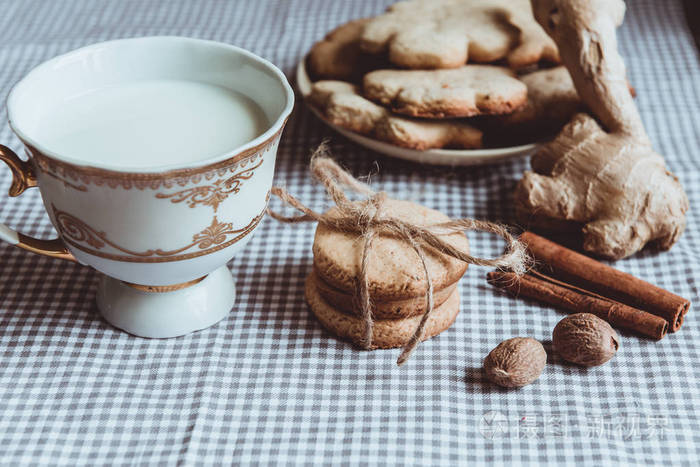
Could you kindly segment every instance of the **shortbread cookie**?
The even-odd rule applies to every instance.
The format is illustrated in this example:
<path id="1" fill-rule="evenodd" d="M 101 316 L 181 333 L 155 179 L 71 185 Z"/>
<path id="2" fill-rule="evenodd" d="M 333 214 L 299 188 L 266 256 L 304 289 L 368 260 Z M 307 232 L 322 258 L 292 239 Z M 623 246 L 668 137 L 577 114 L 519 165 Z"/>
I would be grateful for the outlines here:
<path id="1" fill-rule="evenodd" d="M 566 124 L 575 113 L 583 109 L 582 105 L 568 71 L 564 66 L 537 71 L 521 77 L 522 81 L 527 85 L 528 91 L 527 104 L 510 115 L 492 116 L 482 120 L 481 124 L 485 132 L 485 141 L 488 146 L 505 146 L 536 141 L 555 134 Z"/>
<path id="2" fill-rule="evenodd" d="M 511 67 L 518 68 L 534 64 L 542 60 L 558 62 L 559 57 L 556 45 L 535 20 L 532 13 L 530 0 L 406 0 L 390 6 L 386 13 L 368 21 L 361 33 L 361 48 L 370 53 L 388 52 L 389 60 L 398 66 L 417 69 L 433 69 L 458 67 L 468 62 L 492 62 L 506 58 Z"/>
<path id="3" fill-rule="evenodd" d="M 526 105 L 512 114 L 494 117 L 495 121 L 505 125 L 522 125 L 539 124 L 547 126 L 563 126 L 577 112 L 581 110 L 582 105 L 569 73 L 565 67 L 561 66 L 554 68 L 541 70 L 525 75 L 520 78 L 527 87 L 528 96 Z"/>
<path id="4" fill-rule="evenodd" d="M 348 81 L 359 81 L 365 73 L 382 65 L 386 65 L 386 61 L 375 55 L 363 53 L 359 45 L 359 38 L 367 19 L 359 19 L 344 24 L 329 33 L 325 38 L 314 45 L 308 55 L 307 62 L 309 73 L 314 80 L 327 79 L 336 79 Z"/>
<path id="5" fill-rule="evenodd" d="M 310 275 L 306 281 L 305 293 L 310 309 L 324 327 L 331 333 L 342 339 L 352 342 L 357 345 L 361 342 L 364 336 L 364 324 L 361 318 L 344 313 L 334 308 L 323 299 L 319 293 L 314 276 Z M 393 320 L 376 320 L 373 324 L 372 342 L 371 349 L 383 348 L 384 349 L 401 347 L 405 345 L 416 330 L 421 319 L 421 315 L 413 317 Z M 442 305 L 434 309 L 426 323 L 423 341 L 428 339 L 447 329 L 453 324 L 459 312 L 459 296 L 458 291 L 454 291 Z"/>
<path id="6" fill-rule="evenodd" d="M 481 124 L 485 132 L 485 140 L 488 145 L 508 145 L 534 141 L 546 138 L 559 132 L 564 125 L 578 112 L 586 110 L 579 97 L 569 73 L 565 67 L 560 66 L 553 68 L 536 71 L 520 77 L 528 89 L 528 98 L 525 106 L 511 114 L 491 117 L 482 120 Z M 629 84 L 630 93 L 634 96 L 634 88 Z"/>
<path id="7" fill-rule="evenodd" d="M 420 150 L 445 147 L 465 149 L 480 148 L 482 143 L 482 131 L 464 122 L 453 120 L 434 121 L 416 120 L 395 115 L 386 109 L 366 99 L 359 94 L 357 87 L 349 83 L 340 81 L 320 81 L 313 84 L 311 92 L 308 97 L 309 103 L 319 110 L 327 121 L 340 127 L 403 147 Z"/>
<path id="8" fill-rule="evenodd" d="M 424 295 L 418 297 L 400 300 L 376 301 L 372 303 L 372 312 L 375 319 L 393 319 L 404 318 L 418 315 L 424 313 L 427 307 L 426 296 Z M 317 276 L 316 272 L 311 272 L 315 277 L 316 284 L 319 292 L 323 299 L 327 302 L 334 308 L 348 314 L 357 314 L 354 295 L 336 288 L 328 284 Z M 454 291 L 457 287 L 457 282 L 439 290 L 433 292 L 434 307 L 440 306 Z"/>
<path id="9" fill-rule="evenodd" d="M 440 118 L 451 117 L 465 117 L 488 114 L 503 114 L 512 112 L 525 104 L 527 99 L 527 88 L 508 68 L 484 65 L 467 65 L 459 68 L 447 70 L 379 70 L 368 73 L 363 80 L 363 93 L 366 98 L 388 107 L 395 112 L 416 117 Z"/>
<path id="10" fill-rule="evenodd" d="M 386 235 L 381 235 L 374 239 L 369 253 L 367 278 L 368 278 L 370 298 L 375 302 L 411 299 L 425 295 L 427 288 L 425 273 L 420 259 L 414 250 L 403 239 Z M 356 234 L 340 232 L 320 223 L 316 230 L 313 247 L 314 264 L 317 274 L 328 284 L 348 294 L 354 294 L 360 270 L 364 241 Z M 434 290 L 441 290 L 459 280 L 468 268 L 466 263 L 437 251 L 426 245 L 424 251 Z M 412 202 L 389 199 L 384 203 L 382 215 L 394 217 L 418 225 L 432 225 L 449 221 L 449 217 L 440 212 Z M 461 251 L 468 251 L 469 244 L 466 236 L 462 231 L 442 236 L 443 240 Z M 330 216 L 337 212 L 337 208 L 330 208 Z"/>

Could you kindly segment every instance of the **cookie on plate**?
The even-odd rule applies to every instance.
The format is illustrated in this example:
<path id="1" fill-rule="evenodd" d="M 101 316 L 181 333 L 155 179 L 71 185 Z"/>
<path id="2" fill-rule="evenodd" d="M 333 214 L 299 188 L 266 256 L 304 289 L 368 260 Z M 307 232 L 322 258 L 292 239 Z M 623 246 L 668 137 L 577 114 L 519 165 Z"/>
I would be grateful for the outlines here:
<path id="1" fill-rule="evenodd" d="M 459 67 L 468 62 L 485 63 L 505 59 L 512 68 L 526 67 L 542 60 L 559 62 L 558 48 L 534 18 L 529 0 L 406 0 L 390 6 L 384 14 L 369 20 L 363 28 L 360 43 L 362 49 L 370 53 L 388 52 L 389 60 L 397 66 L 415 69 L 434 69 Z"/>
<path id="2" fill-rule="evenodd" d="M 416 252 L 403 239 L 383 234 L 375 238 L 369 251 L 367 276 L 370 297 L 373 302 L 404 300 L 416 298 L 426 295 L 427 290 L 424 268 Z M 354 294 L 361 267 L 364 240 L 357 235 L 336 230 L 319 223 L 316 230 L 313 246 L 313 262 L 316 273 L 324 282 L 349 295 Z M 426 263 L 432 279 L 434 290 L 439 291 L 457 282 L 467 270 L 467 263 L 425 246 Z M 383 215 L 398 218 L 417 225 L 433 225 L 449 221 L 449 217 L 440 212 L 412 202 L 389 199 L 383 205 Z M 468 251 L 469 243 L 465 234 L 461 231 L 440 237 L 446 242 L 461 251 Z M 327 212 L 331 216 L 338 212 L 336 207 Z"/>
<path id="3" fill-rule="evenodd" d="M 574 114 L 584 109 L 568 71 L 564 66 L 553 68 L 536 71 L 520 77 L 527 87 L 528 91 L 527 103 L 521 108 L 511 114 L 487 117 L 481 121 L 487 143 L 491 145 L 517 144 L 535 141 L 557 133 L 571 118 Z"/>
<path id="4" fill-rule="evenodd" d="M 481 148 L 482 143 L 482 131 L 463 121 L 453 120 L 430 121 L 411 119 L 396 115 L 384 108 L 362 97 L 355 85 L 346 82 L 329 80 L 315 82 L 308 97 L 309 103 L 320 112 L 327 121 L 337 126 L 383 141 L 399 146 L 419 150 L 447 147 L 465 149 Z"/>
<path id="5" fill-rule="evenodd" d="M 307 56 L 307 67 L 313 80 L 329 79 L 358 82 L 366 72 L 386 65 L 386 61 L 379 56 L 363 53 L 360 48 L 359 39 L 362 31 L 368 19 L 359 19 L 344 24 L 327 34 L 325 38 L 314 45 Z"/>
<path id="6" fill-rule="evenodd" d="M 525 106 L 511 114 L 495 117 L 494 120 L 503 125 L 519 125 L 544 124 L 550 126 L 563 126 L 577 112 L 581 110 L 581 103 L 568 70 L 563 66 L 536 71 L 520 77 L 521 81 L 527 86 L 528 97 Z"/>
<path id="7" fill-rule="evenodd" d="M 316 275 L 310 274 L 306 281 L 305 293 L 310 309 L 320 322 L 328 331 L 342 339 L 350 341 L 358 345 L 362 342 L 364 335 L 364 323 L 361 318 L 343 312 L 331 306 L 319 293 Z M 408 318 L 374 321 L 371 349 L 383 348 L 384 349 L 401 347 L 406 345 L 418 326 L 422 316 L 417 315 Z M 459 292 L 455 290 L 442 304 L 434 309 L 426 323 L 423 340 L 430 338 L 449 328 L 454 322 L 459 312 Z"/>
<path id="8" fill-rule="evenodd" d="M 388 108 L 394 112 L 415 117 L 437 118 L 468 117 L 478 115 L 501 114 L 511 113 L 526 104 L 527 98 L 527 86 L 515 77 L 514 73 L 507 68 L 487 65 L 467 65 L 459 68 L 439 70 L 376 70 L 365 75 L 363 79 L 363 96 Z"/>

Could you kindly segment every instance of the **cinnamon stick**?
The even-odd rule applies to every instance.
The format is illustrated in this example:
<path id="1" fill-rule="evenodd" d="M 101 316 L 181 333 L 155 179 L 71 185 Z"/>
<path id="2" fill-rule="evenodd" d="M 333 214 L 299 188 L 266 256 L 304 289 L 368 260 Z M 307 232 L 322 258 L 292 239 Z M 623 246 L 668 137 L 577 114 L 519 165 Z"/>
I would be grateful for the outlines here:
<path id="1" fill-rule="evenodd" d="M 664 337 L 668 328 L 668 323 L 665 319 L 647 312 L 584 291 L 538 273 L 529 273 L 519 277 L 511 272 L 496 271 L 487 274 L 487 279 L 490 284 L 506 290 L 515 296 L 521 296 L 529 298 L 574 312 L 589 312 L 607 321 L 613 326 L 633 331 L 655 339 L 660 339 Z"/>
<path id="2" fill-rule="evenodd" d="M 527 245 L 532 256 L 551 274 L 562 281 L 663 318 L 669 323 L 669 331 L 675 332 L 682 326 L 684 316 L 690 307 L 690 301 L 654 285 L 548 240 L 531 232 L 524 232 L 519 239 Z"/>

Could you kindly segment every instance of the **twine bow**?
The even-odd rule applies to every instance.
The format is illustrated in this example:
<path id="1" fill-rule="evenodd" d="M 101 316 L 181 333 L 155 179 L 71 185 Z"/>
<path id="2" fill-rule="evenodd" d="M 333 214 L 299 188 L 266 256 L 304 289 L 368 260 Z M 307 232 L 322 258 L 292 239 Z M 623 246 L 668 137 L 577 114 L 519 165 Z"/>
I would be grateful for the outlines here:
<path id="1" fill-rule="evenodd" d="M 528 257 L 524 245 L 508 232 L 505 226 L 495 223 L 467 218 L 457 219 L 427 226 L 421 226 L 388 215 L 382 208 L 388 197 L 385 192 L 375 192 L 367 185 L 354 178 L 330 158 L 327 145 L 324 141 L 313 153 L 310 165 L 311 174 L 323 184 L 329 196 L 336 205 L 336 213 L 319 213 L 309 208 L 281 187 L 272 187 L 271 192 L 286 204 L 302 212 L 301 216 L 284 216 L 268 209 L 269 214 L 278 221 L 292 223 L 315 221 L 338 231 L 356 234 L 364 239 L 360 273 L 356 290 L 356 296 L 364 326 L 364 332 L 360 345 L 364 348 L 370 348 L 372 342 L 373 320 L 368 275 L 369 255 L 374 239 L 383 234 L 401 238 L 414 250 L 420 259 L 424 272 L 427 285 L 426 300 L 426 309 L 415 331 L 403 349 L 397 361 L 397 365 L 402 365 L 421 342 L 426 324 L 434 308 L 433 293 L 433 281 L 429 272 L 423 245 L 427 245 L 442 253 L 470 264 L 511 270 L 518 275 L 525 273 Z M 501 236 L 507 243 L 505 253 L 497 258 L 485 259 L 473 256 L 456 248 L 439 237 L 464 230 L 484 231 Z M 358 201 L 351 201 L 344 192 L 344 188 L 368 198 Z"/>

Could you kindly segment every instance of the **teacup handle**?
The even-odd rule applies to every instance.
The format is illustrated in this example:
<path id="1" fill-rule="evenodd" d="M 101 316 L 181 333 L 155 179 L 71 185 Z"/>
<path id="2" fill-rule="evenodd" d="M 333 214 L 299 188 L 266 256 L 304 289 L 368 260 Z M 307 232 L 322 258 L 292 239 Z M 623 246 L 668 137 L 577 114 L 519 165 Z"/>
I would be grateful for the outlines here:
<path id="1" fill-rule="evenodd" d="M 12 229 L 1 223 L 0 224 L 0 239 L 21 248 L 31 252 L 55 258 L 63 259 L 77 262 L 76 258 L 72 255 L 60 239 L 45 240 L 27 236 Z M 9 192 L 9 196 L 16 197 L 23 193 L 26 189 L 37 186 L 37 179 L 31 164 L 20 159 L 15 152 L 5 146 L 0 145 L 0 160 L 4 161 L 10 168 L 13 176 L 13 180 Z"/>

